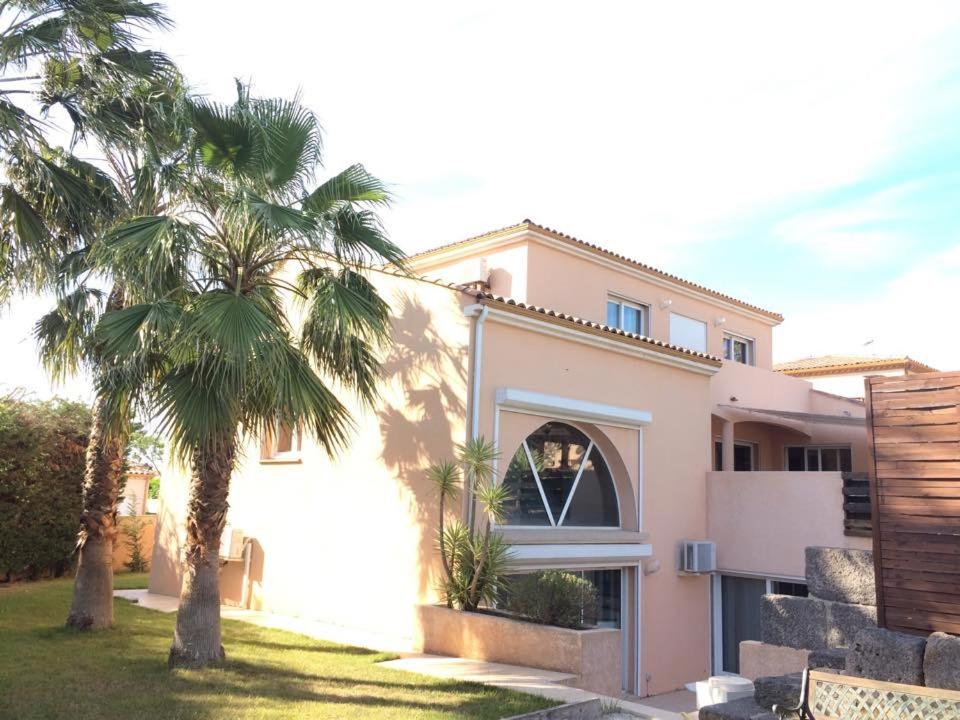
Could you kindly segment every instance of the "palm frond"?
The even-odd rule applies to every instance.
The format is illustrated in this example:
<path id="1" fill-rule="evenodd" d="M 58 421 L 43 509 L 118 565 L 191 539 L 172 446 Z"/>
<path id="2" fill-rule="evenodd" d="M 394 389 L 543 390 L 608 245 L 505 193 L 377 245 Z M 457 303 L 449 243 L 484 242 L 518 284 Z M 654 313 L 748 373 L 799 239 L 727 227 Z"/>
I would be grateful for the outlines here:
<path id="1" fill-rule="evenodd" d="M 343 204 L 354 203 L 367 203 L 383 205 L 389 204 L 391 197 L 384 183 L 370 173 L 361 164 L 355 164 L 320 185 L 303 200 L 303 209 L 319 214 L 326 214 Z"/>

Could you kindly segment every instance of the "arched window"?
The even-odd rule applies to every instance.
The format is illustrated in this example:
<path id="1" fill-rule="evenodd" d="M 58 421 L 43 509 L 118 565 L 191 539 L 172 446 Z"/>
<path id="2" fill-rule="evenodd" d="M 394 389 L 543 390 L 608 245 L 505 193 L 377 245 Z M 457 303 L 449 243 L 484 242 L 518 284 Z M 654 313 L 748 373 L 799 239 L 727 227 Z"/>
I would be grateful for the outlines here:
<path id="1" fill-rule="evenodd" d="M 532 526 L 619 527 L 619 515 L 616 493 L 612 477 L 599 448 L 580 430 L 561 422 L 551 422 L 542 426 L 524 440 L 512 457 L 503 482 L 512 492 L 506 515 L 506 524 Z"/>

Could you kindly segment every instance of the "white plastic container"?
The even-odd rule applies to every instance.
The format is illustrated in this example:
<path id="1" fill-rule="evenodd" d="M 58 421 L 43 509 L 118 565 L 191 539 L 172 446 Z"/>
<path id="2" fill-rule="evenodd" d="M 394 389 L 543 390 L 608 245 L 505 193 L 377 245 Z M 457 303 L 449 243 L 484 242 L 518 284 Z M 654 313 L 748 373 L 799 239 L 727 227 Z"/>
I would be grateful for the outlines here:
<path id="1" fill-rule="evenodd" d="M 754 685 L 752 681 L 736 675 L 723 675 L 719 676 L 713 676 L 706 680 L 695 683 L 696 688 L 697 708 L 698 710 L 705 706 L 722 703 L 746 697 L 752 697 L 754 693 Z"/>

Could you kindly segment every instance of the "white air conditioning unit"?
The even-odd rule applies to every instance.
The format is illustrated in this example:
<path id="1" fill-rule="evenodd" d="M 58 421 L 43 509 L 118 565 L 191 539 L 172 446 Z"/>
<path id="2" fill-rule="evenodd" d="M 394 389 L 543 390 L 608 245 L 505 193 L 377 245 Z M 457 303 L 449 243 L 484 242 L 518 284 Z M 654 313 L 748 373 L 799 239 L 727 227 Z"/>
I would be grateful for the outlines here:
<path id="1" fill-rule="evenodd" d="M 716 571 L 716 544 L 712 541 L 703 541 L 683 540 L 680 547 L 679 569 L 681 573 L 690 574 L 697 574 L 710 573 Z"/>

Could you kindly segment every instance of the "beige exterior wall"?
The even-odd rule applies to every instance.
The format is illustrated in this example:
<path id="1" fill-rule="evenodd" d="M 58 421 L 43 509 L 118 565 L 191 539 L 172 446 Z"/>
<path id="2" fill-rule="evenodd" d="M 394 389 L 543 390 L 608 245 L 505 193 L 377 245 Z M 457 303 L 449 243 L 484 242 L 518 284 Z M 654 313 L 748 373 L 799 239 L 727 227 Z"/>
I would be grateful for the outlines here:
<path id="1" fill-rule="evenodd" d="M 649 336 L 670 343 L 670 313 L 676 313 L 704 322 L 707 327 L 707 352 L 719 357 L 723 354 L 723 335 L 725 331 L 755 339 L 756 367 L 772 368 L 772 328 L 776 321 L 759 317 L 746 310 L 692 290 L 679 283 L 670 283 L 626 264 L 616 262 L 560 243 L 548 245 L 527 233 L 519 239 L 495 248 L 464 248 L 451 258 L 443 256 L 428 258 L 417 264 L 417 271 L 455 284 L 477 280 L 484 260 L 490 275 L 490 292 L 600 323 L 606 322 L 606 301 L 610 294 L 650 307 Z"/>
<path id="2" fill-rule="evenodd" d="M 156 515 L 141 515 L 136 518 L 132 516 L 123 516 L 117 519 L 120 530 L 114 543 L 114 549 L 112 559 L 112 565 L 114 573 L 127 571 L 126 565 L 130 557 L 130 547 L 128 537 L 124 534 L 123 529 L 138 518 L 142 524 L 141 547 L 143 556 L 149 561 L 153 553 L 155 543 Z"/>
<path id="3" fill-rule="evenodd" d="M 722 568 L 760 574 L 802 576 L 803 538 L 783 534 L 804 525 L 805 512 L 780 513 L 772 503 L 783 491 L 816 516 L 822 504 L 842 513 L 837 487 L 754 472 L 754 480 L 711 473 L 713 440 L 722 418 L 736 423 L 735 438 L 758 442 L 762 468 L 778 468 L 784 444 L 793 440 L 852 444 L 855 470 L 865 467 L 865 429 L 763 418 L 728 405 L 815 413 L 863 415 L 862 405 L 814 391 L 809 382 L 771 372 L 771 323 L 714 300 L 536 242 L 516 240 L 496 249 L 418 268 L 424 274 L 450 283 L 478 280 L 484 257 L 492 292 L 602 322 L 608 292 L 650 305 L 652 337 L 669 340 L 669 312 L 677 312 L 706 322 L 709 353 L 721 355 L 723 330 L 756 338 L 757 368 L 728 363 L 714 376 L 706 365 L 689 367 L 656 352 L 604 345 L 595 335 L 569 328 L 563 333 L 547 318 L 508 321 L 492 311 L 483 322 L 477 432 L 499 443 L 501 477 L 514 450 L 527 435 L 549 419 L 567 419 L 588 434 L 602 450 L 616 479 L 622 526 L 620 530 L 509 530 L 512 543 L 648 543 L 660 569 L 644 577 L 635 567 L 623 574 L 634 589 L 639 579 L 640 693 L 656 695 L 710 675 L 710 577 L 681 576 L 677 569 L 680 540 L 717 539 Z M 261 462 L 259 438 L 249 439 L 231 485 L 229 524 L 250 539 L 251 564 L 246 578 L 241 563 L 233 562 L 222 572 L 224 601 L 236 604 L 245 598 L 253 608 L 313 618 L 384 638 L 387 645 L 416 645 L 418 605 L 435 601 L 438 560 L 434 546 L 438 501 L 424 474 L 428 464 L 453 457 L 455 445 L 469 436 L 472 422 L 473 340 L 476 322 L 463 314 L 474 298 L 439 285 L 378 274 L 375 279 L 394 311 L 394 342 L 385 359 L 383 398 L 373 411 L 354 408 L 357 427 L 351 446 L 332 462 L 307 438 L 296 462 Z M 165 471 L 150 590 L 177 595 L 187 487 L 185 472 Z M 497 389 L 513 388 L 567 399 L 650 412 L 653 421 L 642 428 L 565 418 L 563 414 L 497 409 Z M 809 532 L 810 544 L 826 544 L 843 526 L 821 513 Z M 628 588 L 624 617 L 629 624 L 637 615 L 637 599 Z M 627 672 L 638 673 L 632 658 Z"/>
<path id="4" fill-rule="evenodd" d="M 869 376 L 882 376 L 887 377 L 900 376 L 904 374 L 902 369 L 882 371 L 872 371 L 864 373 L 848 373 L 832 375 L 814 376 L 806 378 L 817 390 L 852 398 L 864 398 L 865 378 Z"/>
<path id="5" fill-rule="evenodd" d="M 229 523 L 254 543 L 247 592 L 252 608 L 317 619 L 383 636 L 391 644 L 414 639 L 416 604 L 436 600 L 434 535 L 437 517 L 437 498 L 423 471 L 430 463 L 453 457 L 454 445 L 465 440 L 468 322 L 461 305 L 470 298 L 433 284 L 381 275 L 376 281 L 394 311 L 394 341 L 385 358 L 382 399 L 372 412 L 353 407 L 357 427 L 350 446 L 332 463 L 312 440 L 304 438 L 298 463 L 261 462 L 259 441 L 251 437 L 231 481 Z M 187 492 L 185 472 L 165 472 L 150 591 L 174 595 L 180 591 L 179 561 Z M 224 570 L 222 588 L 225 602 L 237 603 L 243 593 L 242 563 L 232 563 Z"/>
<path id="6" fill-rule="evenodd" d="M 734 422 L 734 440 L 756 443 L 760 470 L 780 470 L 784 468 L 784 448 L 790 445 L 850 445 L 853 470 L 866 472 L 867 468 L 867 449 L 865 425 L 850 425 L 808 422 L 750 412 L 744 408 L 777 410 L 855 418 L 863 418 L 866 412 L 862 403 L 818 391 L 806 380 L 726 361 L 710 383 L 713 406 L 712 437 L 717 440 L 722 434 L 722 421 L 727 420 Z"/>
<path id="7" fill-rule="evenodd" d="M 868 549 L 872 546 L 870 538 L 845 536 L 841 473 L 819 472 L 785 472 L 711 472 L 707 474 L 708 533 L 717 544 L 717 558 L 719 571 L 785 578 L 804 578 L 805 547 L 816 545 Z"/>
<path id="8" fill-rule="evenodd" d="M 709 376 L 614 353 L 582 343 L 539 335 L 488 319 L 484 328 L 480 425 L 483 435 L 491 436 L 496 416 L 496 388 L 510 387 L 651 412 L 653 421 L 643 429 L 641 530 L 647 533 L 654 557 L 662 564 L 660 571 L 641 579 L 641 675 L 651 677 L 642 688 L 644 694 L 668 691 L 709 675 L 709 578 L 680 576 L 677 571 L 677 554 L 680 540 L 707 538 L 705 473 L 707 469 L 709 428 Z M 618 454 L 617 463 L 627 475 L 632 497 L 619 490 L 623 527 L 632 528 L 631 509 L 636 515 L 636 494 L 641 471 L 639 432 L 622 428 L 580 424 L 594 440 L 601 439 Z M 503 457 L 508 459 L 525 436 L 551 417 L 540 415 L 501 411 L 499 446 Z M 574 541 L 576 530 L 564 531 L 563 542 Z"/>
<path id="9" fill-rule="evenodd" d="M 733 308 L 724 306 L 705 296 L 692 296 L 676 287 L 670 287 L 646 278 L 639 272 L 625 265 L 591 263 L 564 250 L 534 242 L 530 244 L 528 264 L 531 269 L 528 281 L 529 302 L 602 323 L 606 321 L 606 302 L 610 293 L 650 307 L 649 336 L 670 343 L 670 313 L 677 313 L 705 323 L 707 332 L 707 352 L 718 357 L 723 356 L 723 333 L 727 331 L 755 339 L 757 367 L 770 369 L 772 365 L 772 322 L 763 322 Z M 716 324 L 720 318 L 726 319 L 721 325 Z M 667 301 L 671 302 L 667 308 L 661 306 Z"/>

